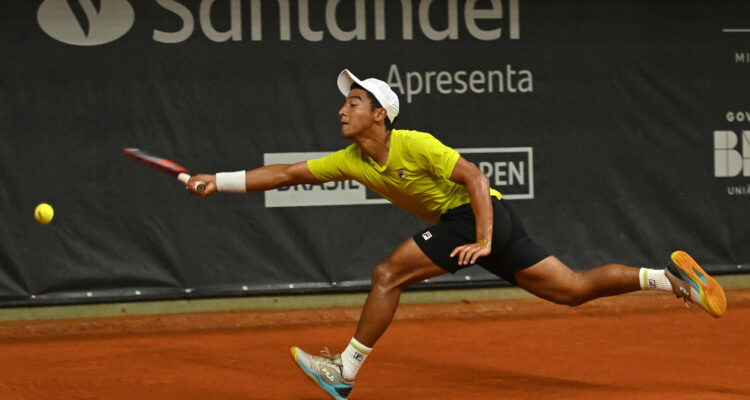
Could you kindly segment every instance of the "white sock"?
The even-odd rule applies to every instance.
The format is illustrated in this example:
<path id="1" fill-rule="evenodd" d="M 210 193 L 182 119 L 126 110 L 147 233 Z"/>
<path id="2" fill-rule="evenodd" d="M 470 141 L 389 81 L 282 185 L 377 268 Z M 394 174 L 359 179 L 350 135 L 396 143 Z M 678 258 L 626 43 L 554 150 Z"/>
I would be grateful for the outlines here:
<path id="1" fill-rule="evenodd" d="M 353 380 L 367 357 L 372 350 L 372 349 L 362 344 L 354 338 L 352 338 L 348 346 L 341 354 L 341 358 L 343 366 L 342 373 L 343 378 L 347 380 Z"/>
<path id="2" fill-rule="evenodd" d="M 665 271 L 660 269 L 658 270 L 653 269 L 641 268 L 639 273 L 641 289 L 648 290 L 657 290 L 672 291 L 673 289 L 671 283 L 665 275 Z"/>

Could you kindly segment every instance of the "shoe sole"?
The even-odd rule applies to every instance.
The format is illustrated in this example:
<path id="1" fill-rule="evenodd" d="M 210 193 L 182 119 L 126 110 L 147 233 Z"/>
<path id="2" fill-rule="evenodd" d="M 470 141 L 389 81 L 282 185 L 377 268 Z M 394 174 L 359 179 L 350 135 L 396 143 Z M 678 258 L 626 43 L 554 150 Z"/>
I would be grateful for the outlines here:
<path id="1" fill-rule="evenodd" d="M 691 285 L 699 291 L 702 307 L 715 318 L 721 317 L 726 311 L 726 299 L 725 294 L 721 286 L 708 274 L 700 267 L 690 255 L 683 251 L 676 251 L 671 254 L 671 259 L 674 265 L 684 273 L 690 280 Z"/>
<path id="2" fill-rule="evenodd" d="M 309 378 L 315 383 L 317 387 L 321 388 L 335 399 L 340 400 L 348 400 L 346 398 L 339 396 L 335 389 L 319 378 L 317 374 L 310 370 L 299 361 L 298 354 L 299 348 L 295 346 L 290 348 L 290 352 L 296 364 L 304 373 Z"/>

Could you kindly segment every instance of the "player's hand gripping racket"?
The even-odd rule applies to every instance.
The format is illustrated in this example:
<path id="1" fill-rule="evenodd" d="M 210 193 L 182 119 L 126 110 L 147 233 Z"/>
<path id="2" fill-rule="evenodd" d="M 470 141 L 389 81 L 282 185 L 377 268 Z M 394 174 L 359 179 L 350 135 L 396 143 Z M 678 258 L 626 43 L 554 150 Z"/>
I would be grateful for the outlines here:
<path id="1" fill-rule="evenodd" d="M 122 153 L 146 165 L 164 172 L 175 177 L 182 183 L 187 184 L 191 176 L 186 168 L 170 160 L 159 157 L 148 153 L 142 150 L 135 148 L 124 148 Z M 206 184 L 203 182 L 198 182 L 195 188 L 199 193 L 203 193 L 206 188 Z"/>

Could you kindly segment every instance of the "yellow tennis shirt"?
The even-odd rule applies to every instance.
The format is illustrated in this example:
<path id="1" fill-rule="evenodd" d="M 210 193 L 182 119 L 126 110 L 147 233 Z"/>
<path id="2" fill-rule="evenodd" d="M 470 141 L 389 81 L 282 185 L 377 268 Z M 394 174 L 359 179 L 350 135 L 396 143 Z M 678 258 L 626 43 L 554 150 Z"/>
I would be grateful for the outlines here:
<path id="1" fill-rule="evenodd" d="M 308 168 L 314 176 L 323 181 L 340 181 L 354 179 L 363 185 L 395 205 L 412 213 L 431 223 L 438 222 L 442 213 L 471 201 L 466 187 L 449 180 L 460 155 L 457 151 L 445 145 L 428 133 L 408 130 L 392 130 L 388 160 L 385 166 L 380 165 L 368 156 L 355 144 L 324 157 L 307 161 Z M 491 189 L 491 195 L 499 199 L 501 195 L 497 190 Z"/>

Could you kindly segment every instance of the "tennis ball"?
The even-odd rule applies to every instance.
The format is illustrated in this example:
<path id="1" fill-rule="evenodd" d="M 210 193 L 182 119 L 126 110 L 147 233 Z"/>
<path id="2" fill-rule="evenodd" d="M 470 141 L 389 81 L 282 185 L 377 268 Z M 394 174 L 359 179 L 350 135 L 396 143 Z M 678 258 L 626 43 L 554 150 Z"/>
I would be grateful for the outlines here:
<path id="1" fill-rule="evenodd" d="M 54 214 L 54 210 L 49 204 L 45 203 L 41 203 L 35 208 L 34 215 L 37 221 L 41 224 L 48 224 L 53 218 Z"/>

